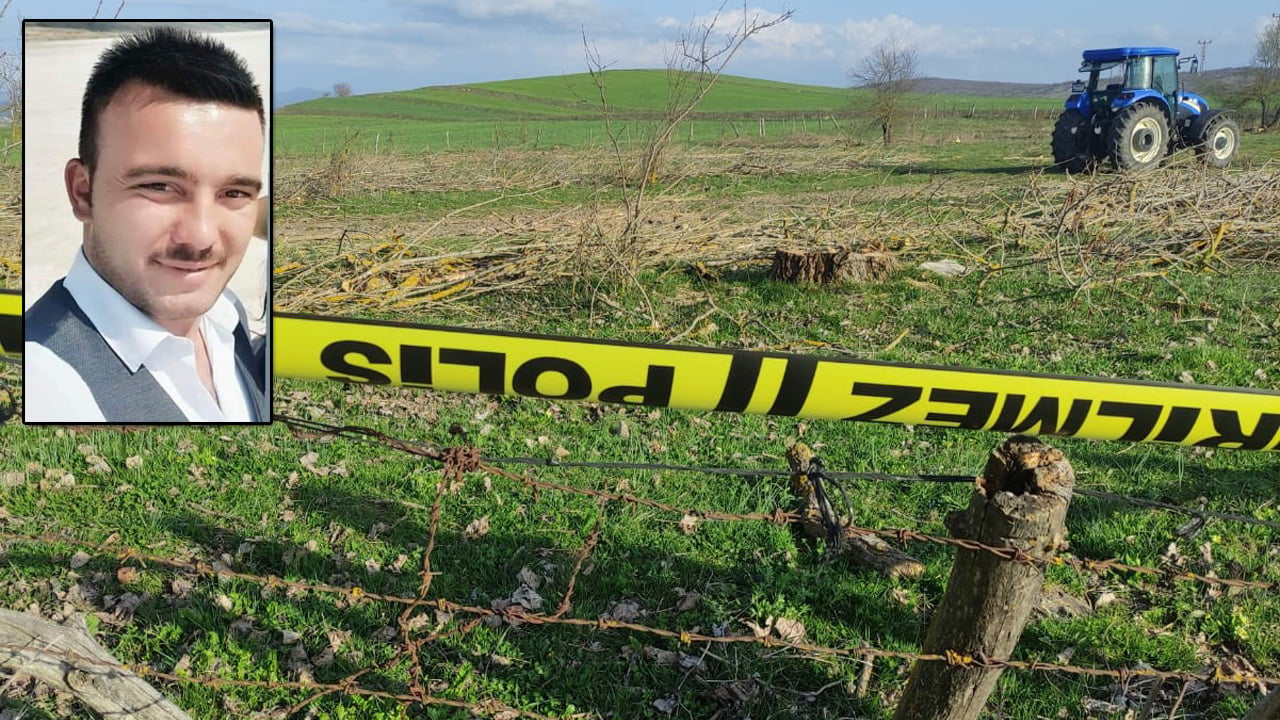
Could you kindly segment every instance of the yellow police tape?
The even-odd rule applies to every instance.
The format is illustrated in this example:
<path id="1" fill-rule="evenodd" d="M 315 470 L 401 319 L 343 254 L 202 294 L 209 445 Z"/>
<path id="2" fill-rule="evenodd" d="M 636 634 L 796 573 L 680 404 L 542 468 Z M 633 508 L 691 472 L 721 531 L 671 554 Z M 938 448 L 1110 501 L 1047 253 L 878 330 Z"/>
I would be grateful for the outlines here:
<path id="1" fill-rule="evenodd" d="M 22 336 L 22 320 L 23 306 L 21 293 L 16 291 L 0 290 L 0 353 L 7 354 L 21 354 Z"/>
<path id="2" fill-rule="evenodd" d="M 1280 450 L 1280 392 L 1112 379 L 1094 379 L 992 370 L 961 369 L 766 352 L 681 347 L 438 327 L 392 322 L 275 313 L 273 323 L 274 369 L 276 376 L 426 387 L 443 390 L 810 418 L 858 420 L 1102 439 L 1267 450 Z M 0 291 L 0 344 L 7 353 L 20 352 L 20 296 Z"/>
<path id="3" fill-rule="evenodd" d="M 873 421 L 1144 442 L 1157 442 L 1270 450 L 1280 448 L 1280 392 L 1107 379 L 1101 380 L 990 370 L 959 369 L 763 352 L 691 348 L 436 327 L 381 321 L 343 319 L 276 313 L 274 324 L 274 369 L 279 376 L 428 387 L 443 390 L 813 418 Z"/>

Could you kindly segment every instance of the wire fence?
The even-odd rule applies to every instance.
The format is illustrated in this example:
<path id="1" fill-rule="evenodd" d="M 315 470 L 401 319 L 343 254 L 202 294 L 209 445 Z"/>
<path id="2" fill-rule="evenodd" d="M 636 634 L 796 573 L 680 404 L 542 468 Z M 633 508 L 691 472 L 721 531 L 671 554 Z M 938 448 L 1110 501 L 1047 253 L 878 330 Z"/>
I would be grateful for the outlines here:
<path id="1" fill-rule="evenodd" d="M 502 719 L 551 717 L 492 698 L 474 702 L 440 696 L 432 690 L 420 658 L 425 646 L 448 637 L 464 636 L 489 619 L 512 625 L 577 627 L 607 632 L 626 632 L 666 639 L 684 646 L 749 645 L 792 651 L 803 656 L 848 658 L 869 664 L 881 658 L 992 670 L 1069 674 L 1128 682 L 1140 678 L 1183 683 L 1183 695 L 1192 683 L 1235 684 L 1257 688 L 1280 684 L 1280 679 L 1222 664 L 1200 673 L 1141 667 L 1109 668 L 976 655 L 956 649 L 930 654 L 860 645 L 827 646 L 765 634 L 733 635 L 661 628 L 623 619 L 573 617 L 574 593 L 584 575 L 584 567 L 600 542 L 608 505 L 636 506 L 700 521 L 773 523 L 783 525 L 804 521 L 803 515 L 780 507 L 766 513 L 730 513 L 704 508 L 680 507 L 624 492 L 614 492 L 547 481 L 499 467 L 508 464 L 720 473 L 753 477 L 794 474 L 788 471 L 633 463 L 554 462 L 537 458 L 487 458 L 471 446 L 447 448 L 400 439 L 365 427 L 330 424 L 276 414 L 274 420 L 287 426 L 299 439 L 338 438 L 370 443 L 439 463 L 444 477 L 435 485 L 426 543 L 422 551 L 416 594 L 375 593 L 356 584 L 323 583 L 238 571 L 227 564 L 155 554 L 110 542 L 94 542 L 58 533 L 0 532 L 0 542 L 74 548 L 125 563 L 166 569 L 178 575 L 197 578 L 234 579 L 269 588 L 336 597 L 342 604 L 381 607 L 394 615 L 399 638 L 390 658 L 362 668 L 334 682 L 247 680 L 166 672 L 146 665 L 111 663 L 55 648 L 0 643 L 0 655 L 35 654 L 49 660 L 110 673 L 130 672 L 164 682 L 220 688 L 252 687 L 294 692 L 302 697 L 282 715 L 291 715 L 332 694 L 367 695 L 411 706 L 440 706 L 465 710 L 476 716 Z M 573 566 L 554 612 L 535 612 L 519 604 L 489 608 L 453 602 L 432 592 L 432 562 L 449 485 L 474 472 L 535 491 L 573 494 L 591 498 L 598 506 L 598 516 L 573 557 Z M 989 554 L 1007 561 L 1037 566 L 1064 565 L 1082 574 L 1139 574 L 1170 582 L 1188 582 L 1266 592 L 1280 590 L 1279 583 L 1243 578 L 1224 578 L 1165 567 L 1140 566 L 1111 559 L 1081 558 L 1065 553 L 1066 547 L 1047 547 L 1043 556 L 1008 547 L 993 546 L 966 539 L 932 535 L 905 528 L 876 528 L 855 526 L 850 519 L 841 521 L 843 530 L 854 535 L 874 535 L 901 543 L 922 542 Z M 1277 527 L 1277 523 L 1246 516 L 1221 513 L 1084 489 L 1080 494 L 1208 519 Z M 826 479 L 889 482 L 961 482 L 975 478 L 950 475 L 902 475 L 827 472 Z M 408 667 L 408 680 L 395 689 L 387 689 L 382 672 L 394 667 Z M 420 613 L 437 611 L 457 620 L 423 632 Z M 375 673 L 382 688 L 363 683 Z"/>

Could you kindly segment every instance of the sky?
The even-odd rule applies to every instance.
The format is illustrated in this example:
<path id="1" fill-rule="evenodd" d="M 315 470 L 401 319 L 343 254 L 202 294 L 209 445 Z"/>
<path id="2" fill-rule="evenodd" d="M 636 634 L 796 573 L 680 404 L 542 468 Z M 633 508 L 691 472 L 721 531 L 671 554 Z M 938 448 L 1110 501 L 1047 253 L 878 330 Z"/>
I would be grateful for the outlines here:
<path id="1" fill-rule="evenodd" d="M 1219 3 L 1189 0 L 1132 3 L 1097 0 L 1046 3 L 1023 0 L 909 0 L 893 2 L 858 0 L 749 0 L 721 6 L 717 0 L 260 0 L 124 0 L 121 19 L 190 19 L 271 18 L 274 22 L 276 92 L 305 88 L 329 90 L 337 83 L 349 83 L 356 94 L 462 83 L 585 72 L 584 36 L 604 64 L 614 68 L 661 68 L 679 36 L 718 17 L 715 30 L 734 31 L 746 17 L 772 18 L 791 10 L 790 19 L 751 38 L 725 70 L 730 74 L 824 86 L 848 86 L 850 69 L 877 44 L 894 36 L 917 50 L 921 75 L 965 79 L 1047 83 L 1073 79 L 1083 49 L 1129 45 L 1165 45 L 1198 54 L 1200 40 L 1209 40 L 1205 68 L 1248 65 L 1259 32 L 1280 10 L 1280 0 L 1229 0 Z M 122 0 L 12 0 L 0 24 L 0 47 L 17 49 L 17 18 L 75 18 L 112 16 Z"/>

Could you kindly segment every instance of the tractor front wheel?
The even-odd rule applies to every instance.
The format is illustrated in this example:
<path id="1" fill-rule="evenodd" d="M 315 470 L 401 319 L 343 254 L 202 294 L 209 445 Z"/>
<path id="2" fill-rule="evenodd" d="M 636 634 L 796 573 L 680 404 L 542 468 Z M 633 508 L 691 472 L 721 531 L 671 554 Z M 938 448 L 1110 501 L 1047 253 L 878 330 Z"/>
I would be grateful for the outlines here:
<path id="1" fill-rule="evenodd" d="M 1068 110 L 1061 113 L 1054 127 L 1051 144 L 1055 166 L 1061 168 L 1067 173 L 1076 174 L 1090 170 L 1094 164 L 1095 158 L 1092 149 L 1092 135 L 1091 126 L 1083 114 L 1075 110 Z"/>
<path id="2" fill-rule="evenodd" d="M 1109 136 L 1109 154 L 1118 169 L 1128 171 L 1148 170 L 1157 166 L 1167 153 L 1169 135 L 1165 114 L 1155 105 L 1148 103 L 1139 103 L 1128 108 L 1113 120 Z"/>
<path id="3" fill-rule="evenodd" d="M 1207 123 L 1195 150 L 1206 165 L 1217 168 L 1225 168 L 1230 165 L 1239 146 L 1240 130 L 1238 124 L 1231 117 L 1219 114 Z"/>

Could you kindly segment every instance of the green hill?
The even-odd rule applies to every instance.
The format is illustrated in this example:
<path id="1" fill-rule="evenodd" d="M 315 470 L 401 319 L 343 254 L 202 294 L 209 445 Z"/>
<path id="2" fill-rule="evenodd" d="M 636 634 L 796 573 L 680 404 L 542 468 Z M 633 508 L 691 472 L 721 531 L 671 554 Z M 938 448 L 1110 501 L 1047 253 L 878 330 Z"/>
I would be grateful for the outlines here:
<path id="1" fill-rule="evenodd" d="M 599 91 L 590 73 L 458 85 L 425 87 L 412 90 L 315 99 L 276 110 L 276 151 L 288 155 L 324 153 L 351 140 L 364 149 L 392 148 L 406 152 L 473 147 L 543 147 L 605 142 Z M 868 93 L 864 90 L 795 84 L 724 75 L 719 80 L 679 132 L 683 141 L 715 141 L 747 135 L 776 137 L 783 132 L 834 132 L 842 121 L 855 115 Z M 691 75 L 673 78 L 666 70 L 608 70 L 603 76 L 614 129 L 624 143 L 643 136 L 644 129 L 632 126 L 660 118 L 680 80 L 693 80 Z M 906 98 L 905 110 L 925 118 L 1037 110 L 1043 118 L 1060 108 L 1060 100 L 917 93 Z"/>
<path id="2" fill-rule="evenodd" d="M 585 73 L 460 85 L 427 87 L 414 90 L 312 100 L 279 109 L 280 114 L 337 115 L 449 121 L 594 118 L 600 115 L 599 92 L 591 76 Z M 839 88 L 791 84 L 723 75 L 698 109 L 701 114 L 777 112 L 833 112 L 849 107 L 850 90 Z M 613 109 L 624 114 L 659 113 L 666 107 L 669 93 L 668 73 L 663 70 L 615 70 L 604 73 L 607 100 Z"/>

